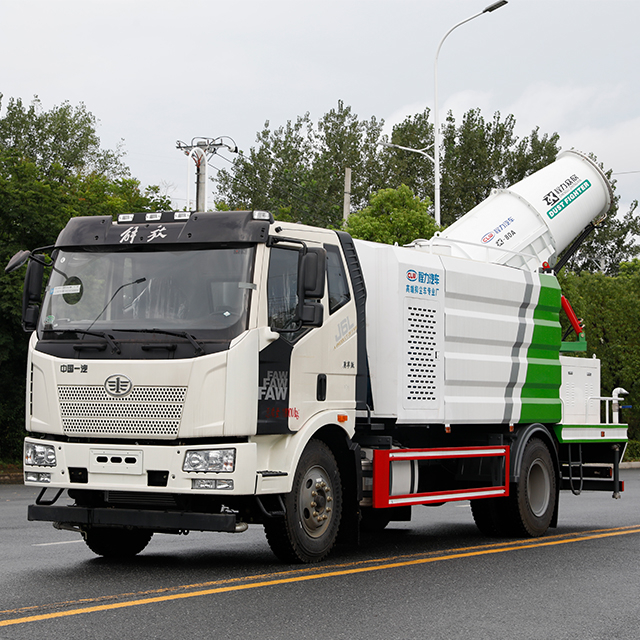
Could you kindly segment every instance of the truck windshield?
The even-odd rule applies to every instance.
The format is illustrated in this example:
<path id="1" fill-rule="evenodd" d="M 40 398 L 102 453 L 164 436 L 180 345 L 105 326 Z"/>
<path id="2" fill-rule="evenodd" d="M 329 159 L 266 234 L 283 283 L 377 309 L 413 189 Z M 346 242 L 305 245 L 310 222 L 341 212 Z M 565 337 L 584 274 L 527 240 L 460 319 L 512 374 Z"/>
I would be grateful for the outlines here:
<path id="1" fill-rule="evenodd" d="M 252 245 L 247 247 L 173 251 L 105 252 L 59 251 L 47 288 L 39 325 L 39 337 L 46 331 L 50 337 L 70 331 L 141 331 L 156 329 L 196 333 L 198 338 L 230 340 L 247 328 L 252 280 L 255 249 Z"/>

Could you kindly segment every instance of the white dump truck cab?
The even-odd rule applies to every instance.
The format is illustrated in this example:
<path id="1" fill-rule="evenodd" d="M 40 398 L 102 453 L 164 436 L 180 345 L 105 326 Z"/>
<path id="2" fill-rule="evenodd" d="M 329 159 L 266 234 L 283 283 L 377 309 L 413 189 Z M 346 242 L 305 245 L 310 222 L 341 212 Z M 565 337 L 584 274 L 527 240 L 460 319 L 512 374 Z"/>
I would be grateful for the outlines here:
<path id="1" fill-rule="evenodd" d="M 104 540 L 134 538 L 133 549 L 142 544 L 130 531 L 243 530 L 249 522 L 266 520 L 283 511 L 280 501 L 271 498 L 290 493 L 298 463 L 312 436 L 321 455 L 347 455 L 355 424 L 358 359 L 355 296 L 346 270 L 343 246 L 336 232 L 297 225 L 276 224 L 266 212 L 172 213 L 123 215 L 113 224 L 110 217 L 72 218 L 51 250 L 51 262 L 38 253 L 29 265 L 27 295 L 37 302 L 43 263 L 50 263 L 50 276 L 38 314 L 26 304 L 25 328 L 34 328 L 29 348 L 25 484 L 68 490 L 76 506 L 33 505 L 30 518 L 46 518 L 82 532 L 99 553 L 114 545 Z M 308 517 L 303 519 L 312 536 L 339 524 L 339 510 L 329 507 L 336 498 L 329 495 L 323 509 L 308 491 Z M 322 482 L 335 481 L 325 469 Z"/>

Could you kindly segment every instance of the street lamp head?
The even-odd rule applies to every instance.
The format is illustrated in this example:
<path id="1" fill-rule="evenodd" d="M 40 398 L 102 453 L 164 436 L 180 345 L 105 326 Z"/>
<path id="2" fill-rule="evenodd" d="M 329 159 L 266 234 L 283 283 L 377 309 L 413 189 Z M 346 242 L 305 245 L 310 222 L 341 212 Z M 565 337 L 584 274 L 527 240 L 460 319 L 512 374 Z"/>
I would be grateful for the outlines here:
<path id="1" fill-rule="evenodd" d="M 488 13 L 500 8 L 508 3 L 508 0 L 500 0 L 488 6 L 483 10 L 483 13 Z"/>

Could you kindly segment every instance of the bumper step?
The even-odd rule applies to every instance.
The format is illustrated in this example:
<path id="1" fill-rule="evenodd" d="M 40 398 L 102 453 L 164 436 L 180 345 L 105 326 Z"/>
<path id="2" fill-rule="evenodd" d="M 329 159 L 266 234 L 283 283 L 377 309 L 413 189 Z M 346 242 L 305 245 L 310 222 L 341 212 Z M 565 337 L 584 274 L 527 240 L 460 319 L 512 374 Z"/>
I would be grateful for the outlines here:
<path id="1" fill-rule="evenodd" d="M 97 508 L 69 506 L 52 506 L 33 504 L 28 506 L 28 521 L 46 521 L 82 527 L 133 527 L 152 530 L 158 532 L 197 531 L 236 532 L 236 515 L 231 513 L 217 514 L 110 508 Z"/>

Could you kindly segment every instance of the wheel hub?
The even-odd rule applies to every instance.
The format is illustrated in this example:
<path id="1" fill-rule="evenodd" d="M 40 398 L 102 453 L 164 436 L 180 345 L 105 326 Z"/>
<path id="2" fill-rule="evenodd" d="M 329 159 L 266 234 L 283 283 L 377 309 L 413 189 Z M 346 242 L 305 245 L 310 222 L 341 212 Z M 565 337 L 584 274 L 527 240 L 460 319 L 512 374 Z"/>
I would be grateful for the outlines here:
<path id="1" fill-rule="evenodd" d="M 540 517 L 546 512 L 549 502 L 551 482 L 548 470 L 541 459 L 534 460 L 529 469 L 527 487 L 527 494 L 528 500 L 531 510 L 536 517 Z"/>
<path id="2" fill-rule="evenodd" d="M 322 536 L 329 527 L 333 516 L 332 504 L 333 500 L 329 475 L 322 466 L 314 466 L 308 470 L 303 479 L 298 504 L 301 516 L 301 524 L 309 536 L 316 538 Z"/>

